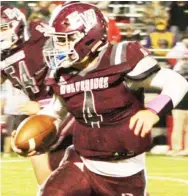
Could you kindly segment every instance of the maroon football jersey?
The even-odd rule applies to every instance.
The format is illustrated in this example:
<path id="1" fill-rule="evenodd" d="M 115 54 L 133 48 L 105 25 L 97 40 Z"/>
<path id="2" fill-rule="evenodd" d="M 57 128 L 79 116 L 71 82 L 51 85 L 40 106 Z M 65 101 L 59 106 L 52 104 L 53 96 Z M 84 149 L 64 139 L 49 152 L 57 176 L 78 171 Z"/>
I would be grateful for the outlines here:
<path id="1" fill-rule="evenodd" d="M 133 131 L 129 129 L 129 120 L 138 110 L 145 108 L 142 100 L 143 92 L 138 96 L 131 91 L 127 85 L 125 80 L 127 73 L 133 69 L 141 59 L 148 55 L 148 52 L 137 43 L 135 42 L 125 42 L 113 46 L 109 45 L 106 49 L 99 54 L 99 59 L 95 66 L 95 68 L 87 73 L 85 70 L 79 71 L 73 68 L 60 68 L 56 76 L 56 81 L 59 81 L 53 87 L 54 91 L 64 98 L 67 109 L 76 119 L 74 130 L 73 139 L 76 150 L 83 156 L 91 158 L 104 159 L 115 159 L 131 157 L 146 151 L 150 146 L 150 135 L 148 134 L 144 139 L 139 136 L 135 136 Z M 144 77 L 148 76 L 159 68 L 157 65 L 144 72 Z"/>
<path id="2" fill-rule="evenodd" d="M 7 58 L 2 60 L 1 63 L 1 70 L 3 66 L 2 74 L 4 74 L 12 83 L 14 87 L 24 90 L 27 95 L 33 100 L 38 100 L 49 97 L 45 86 L 44 85 L 44 79 L 48 70 L 48 68 L 45 63 L 43 56 L 42 50 L 45 45 L 47 42 L 47 38 L 43 35 L 41 23 L 37 22 L 33 22 L 30 26 L 30 39 L 24 43 L 24 45 L 19 47 L 19 49 L 13 51 Z"/>

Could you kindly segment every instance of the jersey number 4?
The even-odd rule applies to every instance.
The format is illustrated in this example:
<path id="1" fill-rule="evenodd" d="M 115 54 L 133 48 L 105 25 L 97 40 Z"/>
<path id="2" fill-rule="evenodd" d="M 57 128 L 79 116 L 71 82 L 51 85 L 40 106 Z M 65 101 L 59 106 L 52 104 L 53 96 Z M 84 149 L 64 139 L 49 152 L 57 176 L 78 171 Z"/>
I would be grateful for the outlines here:
<path id="1" fill-rule="evenodd" d="M 100 124 L 103 120 L 103 119 L 102 115 L 97 114 L 96 110 L 95 105 L 94 95 L 93 95 L 92 91 L 84 91 L 84 95 L 83 110 L 83 117 L 85 121 L 86 124 L 90 124 L 92 127 L 92 128 L 96 127 L 100 128 Z"/>
<path id="2" fill-rule="evenodd" d="M 27 67 L 24 61 L 20 61 L 19 64 L 19 72 L 20 80 L 15 74 L 15 70 L 13 66 L 8 67 L 5 71 L 8 75 L 10 75 L 12 79 L 13 79 L 15 84 L 19 85 L 19 87 L 24 89 L 27 93 L 27 89 L 29 89 L 33 92 L 31 93 L 37 93 L 39 92 L 39 88 L 36 86 L 36 82 L 34 77 L 31 76 Z"/>

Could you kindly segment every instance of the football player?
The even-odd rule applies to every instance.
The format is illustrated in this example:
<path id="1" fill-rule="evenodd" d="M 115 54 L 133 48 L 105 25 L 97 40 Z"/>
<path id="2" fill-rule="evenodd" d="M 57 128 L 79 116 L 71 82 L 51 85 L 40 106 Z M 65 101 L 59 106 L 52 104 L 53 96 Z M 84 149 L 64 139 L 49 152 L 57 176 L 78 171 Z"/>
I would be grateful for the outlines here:
<path id="1" fill-rule="evenodd" d="M 66 107 L 69 112 L 75 117 L 73 140 L 74 146 L 67 149 L 67 153 L 61 163 L 59 168 L 54 171 L 42 187 L 39 195 L 48 196 L 88 196 L 92 195 L 103 196 L 144 196 L 146 183 L 145 172 L 145 153 L 149 148 L 151 144 L 151 140 L 150 131 L 155 123 L 158 122 L 160 115 L 164 114 L 178 104 L 188 90 L 188 84 L 185 79 L 178 74 L 171 70 L 160 67 L 157 62 L 150 56 L 149 52 L 136 42 L 124 42 L 114 45 L 109 45 L 107 41 L 107 24 L 101 11 L 90 4 L 76 2 L 60 7 L 56 9 L 50 21 L 52 28 L 52 32 L 47 34 L 53 38 L 54 48 L 44 50 L 47 63 L 52 70 L 51 79 L 51 85 L 55 93 L 54 102 L 62 102 L 62 107 Z M 161 89 L 161 93 L 146 106 L 144 106 L 142 89 L 148 87 Z M 53 107 L 48 109 L 46 108 L 40 113 L 49 114 L 53 111 Z"/>
<path id="2" fill-rule="evenodd" d="M 50 42 L 48 38 L 43 36 L 44 30 L 46 27 L 46 25 L 40 22 L 31 22 L 29 27 L 26 21 L 24 14 L 20 12 L 17 8 L 6 5 L 2 5 L 1 8 L 0 40 L 1 58 L 0 66 L 1 74 L 1 82 L 4 82 L 6 78 L 11 81 L 14 87 L 23 90 L 27 94 L 30 99 L 30 101 L 24 103 L 19 106 L 19 110 L 24 114 L 30 115 L 35 114 L 42 108 L 46 106 L 49 102 L 52 96 L 48 88 L 44 84 L 44 82 L 48 69 L 44 60 L 42 49 Z M 72 142 L 70 137 L 62 144 L 64 145 L 59 145 L 65 136 L 65 132 L 69 131 L 69 126 L 67 126 L 67 122 L 69 122 L 70 114 L 67 114 L 66 119 L 63 123 L 63 127 L 65 124 L 65 129 L 63 129 L 57 144 L 58 148 L 54 149 L 54 153 L 50 153 L 49 162 L 47 154 L 43 154 L 36 156 L 32 156 L 31 159 L 34 168 L 38 183 L 41 184 L 46 177 L 51 173 L 51 171 L 57 167 L 64 153 L 64 148 Z"/>

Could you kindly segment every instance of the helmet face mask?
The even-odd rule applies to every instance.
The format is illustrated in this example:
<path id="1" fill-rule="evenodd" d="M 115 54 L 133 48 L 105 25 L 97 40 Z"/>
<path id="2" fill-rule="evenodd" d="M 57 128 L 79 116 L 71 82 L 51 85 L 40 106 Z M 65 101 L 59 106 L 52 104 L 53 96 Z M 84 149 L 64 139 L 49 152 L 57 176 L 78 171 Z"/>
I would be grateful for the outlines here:
<path id="1" fill-rule="evenodd" d="M 9 48 L 14 48 L 15 44 L 18 40 L 18 36 L 15 34 L 15 30 L 14 30 L 17 24 L 17 21 L 13 21 L 5 24 L 1 24 L 0 27 L 0 49 L 2 50 L 11 49 Z"/>
<path id="2" fill-rule="evenodd" d="M 50 36 L 52 37 L 53 45 L 53 49 L 51 50 L 44 50 L 43 54 L 44 52 L 45 59 L 48 65 L 51 69 L 58 69 L 56 68 L 61 67 L 67 68 L 69 67 L 79 60 L 79 56 L 75 49 L 75 46 L 83 37 L 85 35 L 77 31 L 74 32 L 68 33 L 55 33 L 47 34 L 45 35 Z"/>
<path id="3" fill-rule="evenodd" d="M 51 37 L 53 41 L 52 48 L 45 49 L 43 52 L 48 66 L 52 69 L 56 69 L 60 67 L 66 68 L 72 66 L 77 63 L 83 62 L 83 60 L 90 56 L 91 53 L 97 53 L 98 49 L 106 45 L 107 41 L 107 32 L 106 34 L 107 25 L 106 21 L 102 13 L 94 6 L 89 4 L 83 3 L 70 3 L 70 4 L 63 6 L 54 14 L 55 16 L 51 22 L 51 26 L 54 30 L 54 33 L 46 33 L 46 35 Z"/>

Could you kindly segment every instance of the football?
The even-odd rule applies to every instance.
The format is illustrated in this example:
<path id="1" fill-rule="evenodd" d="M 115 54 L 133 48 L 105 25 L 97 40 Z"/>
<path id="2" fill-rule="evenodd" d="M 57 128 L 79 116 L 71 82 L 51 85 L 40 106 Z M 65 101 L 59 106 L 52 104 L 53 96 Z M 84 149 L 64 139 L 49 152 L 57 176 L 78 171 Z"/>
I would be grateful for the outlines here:
<path id="1" fill-rule="evenodd" d="M 55 140 L 57 131 L 54 122 L 56 119 L 50 116 L 46 115 L 38 114 L 40 115 L 34 115 L 27 118 L 18 126 L 14 140 L 14 144 L 17 148 L 22 150 L 25 153 L 27 153 L 33 150 L 34 150 L 38 152 L 44 152 L 48 150 L 50 146 L 53 142 Z"/>

